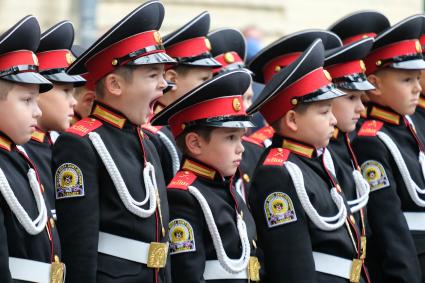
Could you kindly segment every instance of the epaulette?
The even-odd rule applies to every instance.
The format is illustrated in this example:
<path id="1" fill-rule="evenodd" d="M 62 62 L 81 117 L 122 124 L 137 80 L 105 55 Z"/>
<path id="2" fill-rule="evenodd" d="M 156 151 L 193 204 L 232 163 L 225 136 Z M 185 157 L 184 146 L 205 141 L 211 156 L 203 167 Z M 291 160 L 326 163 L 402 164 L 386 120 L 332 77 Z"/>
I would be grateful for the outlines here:
<path id="1" fill-rule="evenodd" d="M 258 143 L 260 144 L 264 144 L 264 141 L 273 137 L 275 131 L 274 130 L 271 126 L 266 126 L 258 130 L 249 136 L 249 138 L 254 140 Z"/>
<path id="2" fill-rule="evenodd" d="M 66 130 L 66 132 L 71 133 L 78 135 L 82 137 L 103 125 L 104 124 L 100 121 L 96 119 L 92 118 L 84 118 Z"/>
<path id="3" fill-rule="evenodd" d="M 187 190 L 189 186 L 193 184 L 197 177 L 193 172 L 187 171 L 180 171 L 176 173 L 176 174 L 168 185 L 166 189 L 174 189 Z"/>
<path id="4" fill-rule="evenodd" d="M 147 124 L 142 125 L 142 128 L 145 130 L 149 131 L 151 133 L 156 134 L 161 130 L 162 126 L 153 126 L 149 123 L 145 123 Z"/>
<path id="5" fill-rule="evenodd" d="M 32 135 L 31 138 L 32 140 L 42 143 L 44 142 L 44 139 L 46 134 L 44 132 L 37 130 L 35 130 Z"/>
<path id="6" fill-rule="evenodd" d="M 383 127 L 384 123 L 380 121 L 374 120 L 369 120 L 364 122 L 358 132 L 357 136 L 376 136 L 379 130 Z"/>
<path id="7" fill-rule="evenodd" d="M 247 142 L 250 143 L 257 145 L 261 147 L 264 147 L 264 144 L 262 143 L 260 143 L 256 140 L 252 138 L 245 136 L 244 137 L 243 135 L 242 140 Z"/>
<path id="8" fill-rule="evenodd" d="M 263 165 L 282 166 L 287 159 L 288 159 L 290 152 L 290 150 L 281 148 L 272 148 L 269 152 L 263 163 Z"/>

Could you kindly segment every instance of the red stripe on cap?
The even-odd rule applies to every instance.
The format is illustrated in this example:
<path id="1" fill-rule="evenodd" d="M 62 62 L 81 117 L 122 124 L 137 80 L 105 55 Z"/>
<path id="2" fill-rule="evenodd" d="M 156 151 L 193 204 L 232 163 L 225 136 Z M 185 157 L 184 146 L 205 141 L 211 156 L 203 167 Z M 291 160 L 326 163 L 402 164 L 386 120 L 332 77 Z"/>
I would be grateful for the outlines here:
<path id="1" fill-rule="evenodd" d="M 38 61 L 37 57 L 32 51 L 26 50 L 18 50 L 20 51 L 15 51 L 6 53 L 1 55 L 0 58 L 0 71 L 3 71 L 9 69 L 13 67 L 24 65 L 38 65 Z"/>
<path id="2" fill-rule="evenodd" d="M 425 34 L 421 35 L 419 39 L 421 46 L 425 46 Z"/>
<path id="3" fill-rule="evenodd" d="M 74 58 L 71 54 L 69 50 L 63 49 L 65 50 L 54 50 L 37 53 L 37 55 L 39 62 L 39 67 L 40 71 L 49 70 L 49 69 L 66 68 L 73 62 Z"/>
<path id="4" fill-rule="evenodd" d="M 95 84 L 91 76 L 90 77 L 90 73 L 85 73 L 81 75 L 86 81 L 85 85 L 83 85 L 87 88 L 86 89 L 91 91 L 95 91 Z"/>
<path id="5" fill-rule="evenodd" d="M 184 129 L 186 123 L 202 119 L 224 116 L 235 116 L 246 115 L 245 108 L 244 108 L 242 96 L 236 96 L 222 97 L 201 102 L 184 109 L 174 115 L 170 117 L 168 121 L 174 136 L 176 137 L 182 133 Z"/>
<path id="6" fill-rule="evenodd" d="M 358 41 L 362 39 L 369 38 L 374 38 L 378 35 L 375 33 L 361 33 L 363 34 L 354 35 L 356 36 L 349 37 L 343 40 L 343 45 L 347 45 L 354 42 Z"/>
<path id="7" fill-rule="evenodd" d="M 356 60 L 354 61 L 346 62 L 338 64 L 331 65 L 326 67 L 326 69 L 330 74 L 333 78 L 338 78 L 354 74 L 362 73 L 366 70 L 362 67 L 364 63 L 360 60 Z"/>
<path id="8" fill-rule="evenodd" d="M 241 63 L 243 64 L 244 62 L 240 57 L 237 52 L 231 51 L 232 52 L 227 52 L 217 56 L 213 59 L 216 59 L 221 65 L 222 66 L 214 69 L 212 70 L 213 74 L 214 74 L 220 71 L 226 69 L 229 65 L 237 63 Z"/>
<path id="9" fill-rule="evenodd" d="M 324 73 L 324 69 L 321 67 L 316 69 L 305 75 L 292 84 L 280 91 L 278 93 L 275 97 L 268 102 L 263 105 L 259 111 L 270 125 L 286 114 L 287 112 L 295 107 L 290 101 L 295 98 L 302 97 L 315 91 L 331 83 Z"/>
<path id="10" fill-rule="evenodd" d="M 154 31 L 149 31 L 140 33 L 129 37 L 117 42 L 97 53 L 86 62 L 86 68 L 91 75 L 95 83 L 119 66 L 113 64 L 114 60 L 125 56 L 133 52 L 152 46 L 157 46 L 162 44 L 159 35 L 158 37 L 158 32 L 153 30 Z M 143 53 L 136 57 L 131 58 L 128 61 L 120 62 L 120 65 L 124 65 L 130 61 L 150 54 L 159 53 L 165 53 L 165 51 L 161 49 L 157 49 L 150 52 Z"/>
<path id="11" fill-rule="evenodd" d="M 198 38 L 194 38 L 179 42 L 166 48 L 166 51 L 168 55 L 174 58 L 188 57 L 192 57 L 197 56 L 210 51 L 210 47 L 207 45 L 208 39 L 205 37 L 196 37 Z"/>
<path id="12" fill-rule="evenodd" d="M 273 76 L 281 70 L 281 68 L 285 67 L 289 65 L 297 59 L 302 53 L 303 52 L 293 52 L 295 53 L 291 53 L 280 56 L 270 61 L 264 66 L 263 71 L 263 75 L 265 83 L 269 82 Z"/>
<path id="13" fill-rule="evenodd" d="M 417 44 L 420 44 L 416 38 L 411 40 L 406 40 L 394 43 L 377 49 L 368 54 L 364 61 L 366 66 L 366 72 L 368 75 L 375 72 L 379 67 L 383 67 L 378 63 L 382 60 L 389 59 L 400 56 L 418 54 Z"/>

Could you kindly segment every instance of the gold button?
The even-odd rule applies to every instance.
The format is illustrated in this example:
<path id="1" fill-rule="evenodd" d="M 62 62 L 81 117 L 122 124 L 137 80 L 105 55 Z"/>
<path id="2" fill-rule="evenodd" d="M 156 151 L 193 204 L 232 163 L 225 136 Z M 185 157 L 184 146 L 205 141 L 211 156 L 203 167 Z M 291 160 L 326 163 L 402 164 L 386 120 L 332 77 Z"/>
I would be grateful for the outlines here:
<path id="1" fill-rule="evenodd" d="M 356 223 L 355 219 L 353 215 L 350 215 L 350 218 L 351 222 L 355 224 Z"/>
<path id="2" fill-rule="evenodd" d="M 291 99 L 291 104 L 294 106 L 298 104 L 298 100 L 296 98 L 292 98 L 294 99 Z"/>
<path id="3" fill-rule="evenodd" d="M 184 124 L 183 125 L 182 123 L 181 128 L 183 131 L 186 127 L 186 125 Z"/>
<path id="4" fill-rule="evenodd" d="M 232 53 L 228 52 L 226 54 L 225 52 L 224 58 L 226 63 L 230 64 L 235 62 L 235 59 Z"/>
<path id="5" fill-rule="evenodd" d="M 250 182 L 250 178 L 249 175 L 245 173 L 244 175 L 243 173 L 243 179 L 246 183 Z"/>
<path id="6" fill-rule="evenodd" d="M 206 38 L 205 37 L 205 41 L 206 49 L 207 47 L 208 51 L 212 51 L 210 50 L 212 49 L 210 41 Z"/>
<path id="7" fill-rule="evenodd" d="M 68 52 L 67 54 L 66 52 L 65 58 L 66 56 L 66 60 L 69 66 L 71 64 L 75 61 L 75 58 L 72 54 Z"/>
<path id="8" fill-rule="evenodd" d="M 419 41 L 418 39 L 415 43 L 415 45 L 417 53 L 422 53 L 422 47 L 420 42 Z"/>
<path id="9" fill-rule="evenodd" d="M 50 218 L 49 222 L 50 221 L 51 228 L 53 229 L 55 226 L 55 222 L 53 218 Z"/>
<path id="10" fill-rule="evenodd" d="M 158 44 L 162 44 L 162 38 L 159 32 L 157 31 L 155 31 L 153 35 L 154 37 L 155 42 Z"/>
<path id="11" fill-rule="evenodd" d="M 113 59 L 111 63 L 113 66 L 117 66 L 118 64 L 118 60 L 117 59 Z"/>
<path id="12" fill-rule="evenodd" d="M 361 70 L 364 72 L 366 71 L 366 67 L 364 61 L 363 60 L 359 60 L 361 61 L 359 62 Z"/>
<path id="13" fill-rule="evenodd" d="M 60 262 L 60 259 L 58 255 L 54 255 L 54 261 L 56 262 Z"/>
<path id="14" fill-rule="evenodd" d="M 232 104 L 234 111 L 238 112 L 240 111 L 242 107 L 241 108 L 241 104 L 238 98 L 234 98 L 232 102 Z"/>
<path id="15" fill-rule="evenodd" d="M 381 66 L 382 62 L 383 61 L 380 60 L 376 61 L 376 66 Z"/>
<path id="16" fill-rule="evenodd" d="M 332 81 L 332 77 L 328 71 L 327 70 L 323 70 L 325 77 L 330 81 Z"/>
<path id="17" fill-rule="evenodd" d="M 280 66 L 276 66 L 275 68 L 275 72 L 278 73 L 281 69 L 281 67 Z"/>

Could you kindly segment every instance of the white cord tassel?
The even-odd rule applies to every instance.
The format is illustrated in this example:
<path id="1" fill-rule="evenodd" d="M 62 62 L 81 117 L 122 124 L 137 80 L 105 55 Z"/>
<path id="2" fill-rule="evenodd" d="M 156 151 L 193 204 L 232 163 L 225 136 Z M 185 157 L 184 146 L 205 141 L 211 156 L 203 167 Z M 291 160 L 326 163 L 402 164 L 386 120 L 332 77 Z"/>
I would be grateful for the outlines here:
<path id="1" fill-rule="evenodd" d="M 178 153 L 176 148 L 170 139 L 163 133 L 159 131 L 158 130 L 158 135 L 166 147 L 171 156 L 173 169 L 173 175 L 174 175 L 179 171 L 180 167 L 180 161 Z"/>
<path id="2" fill-rule="evenodd" d="M 2 169 L 0 169 L 0 190 L 7 203 L 19 222 L 29 234 L 36 235 L 43 231 L 46 225 L 47 221 L 47 210 L 44 199 L 42 195 L 35 171 L 33 169 L 29 169 L 28 175 L 29 183 L 33 193 L 36 202 L 37 208 L 39 213 L 37 217 L 34 221 L 30 218 L 28 214 L 19 202 L 11 188 L 4 173 Z"/>
<path id="3" fill-rule="evenodd" d="M 396 145 L 393 141 L 386 133 L 382 132 L 377 133 L 378 136 L 388 148 L 392 155 L 401 174 L 406 187 L 409 194 L 414 203 L 421 207 L 425 207 L 425 201 L 420 198 L 418 194 L 425 194 L 425 189 L 421 189 L 414 181 L 411 177 L 410 173 L 404 160 L 399 150 Z M 419 162 L 424 162 L 423 161 L 423 156 L 421 161 L 421 153 L 419 156 Z"/>
<path id="4" fill-rule="evenodd" d="M 338 213 L 331 217 L 324 217 L 318 214 L 317 210 L 313 206 L 310 201 L 307 193 L 305 189 L 303 177 L 301 170 L 297 165 L 289 161 L 288 160 L 285 164 L 291 177 L 299 199 L 306 213 L 310 218 L 313 223 L 320 229 L 326 231 L 332 231 L 337 229 L 344 225 L 345 221 L 347 217 L 347 211 L 344 202 L 343 198 L 337 191 L 335 187 L 332 188 L 330 193 L 333 201 L 336 205 L 338 209 Z"/>
<path id="5" fill-rule="evenodd" d="M 223 268 L 230 273 L 237 273 L 246 270 L 249 262 L 251 250 L 246 225 L 241 216 L 237 213 L 237 227 L 242 246 L 242 256 L 238 259 L 230 259 L 227 255 L 224 249 L 220 234 L 215 223 L 211 210 L 206 200 L 197 188 L 193 186 L 188 187 L 190 193 L 196 198 L 200 205 L 202 210 L 214 245 L 218 260 Z"/>
<path id="6" fill-rule="evenodd" d="M 156 190 L 157 186 L 154 169 L 153 165 L 148 161 L 143 171 L 144 182 L 146 190 L 146 197 L 142 202 L 138 202 L 131 196 L 125 183 L 116 165 L 102 140 L 99 134 L 94 132 L 89 133 L 89 137 L 103 162 L 112 180 L 121 200 L 127 209 L 132 213 L 142 218 L 149 218 L 155 211 L 157 206 L 156 197 Z M 149 202 L 149 209 L 144 209 L 140 207 Z"/>
<path id="7" fill-rule="evenodd" d="M 347 201 L 350 208 L 351 213 L 354 213 L 365 207 L 369 199 L 370 187 L 369 183 L 364 179 L 361 173 L 357 170 L 353 170 L 352 174 L 355 183 L 356 191 L 357 198 L 353 200 Z M 329 150 L 326 149 L 324 153 L 324 161 L 325 165 L 330 172 L 336 177 L 335 169 L 332 157 Z"/>
<path id="8" fill-rule="evenodd" d="M 242 178 L 239 178 L 235 183 L 235 187 L 236 191 L 241 197 L 246 204 L 245 194 L 244 192 L 245 192 L 243 183 Z"/>

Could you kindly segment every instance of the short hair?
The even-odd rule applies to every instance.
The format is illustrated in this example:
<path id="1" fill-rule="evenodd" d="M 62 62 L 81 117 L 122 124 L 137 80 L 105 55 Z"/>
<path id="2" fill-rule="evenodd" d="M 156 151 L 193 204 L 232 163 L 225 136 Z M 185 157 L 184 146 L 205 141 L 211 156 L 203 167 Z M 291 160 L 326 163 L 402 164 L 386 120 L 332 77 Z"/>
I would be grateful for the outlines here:
<path id="1" fill-rule="evenodd" d="M 135 69 L 134 66 L 124 65 L 125 66 L 121 66 L 112 72 L 114 74 L 121 76 L 127 83 L 131 83 L 133 79 L 133 73 Z M 95 87 L 95 91 L 97 96 L 102 98 L 106 94 L 104 93 L 105 81 L 105 76 L 96 83 Z"/>
<path id="2" fill-rule="evenodd" d="M 298 106 L 297 104 L 293 110 L 298 113 L 301 114 L 305 113 L 310 106 L 314 104 L 314 103 L 309 102 L 311 103 L 299 103 Z M 276 132 L 280 132 L 280 123 L 282 119 L 285 116 L 283 116 L 276 121 L 271 124 L 271 126 L 275 131 Z M 286 116 L 286 113 L 285 114 Z"/>
<path id="3" fill-rule="evenodd" d="M 176 138 L 176 142 L 177 146 L 181 149 L 184 154 L 190 154 L 190 152 L 186 144 L 186 138 L 187 134 L 192 132 L 197 134 L 202 137 L 202 138 L 208 142 L 210 141 L 212 131 L 218 128 L 215 128 L 217 127 L 198 125 L 193 125 L 195 126 L 189 126 L 184 129 L 183 133 L 182 133 Z"/>
<path id="4" fill-rule="evenodd" d="M 3 79 L 0 79 L 0 100 L 3 100 L 7 98 L 9 92 L 13 89 L 14 85 L 14 83 Z"/>

